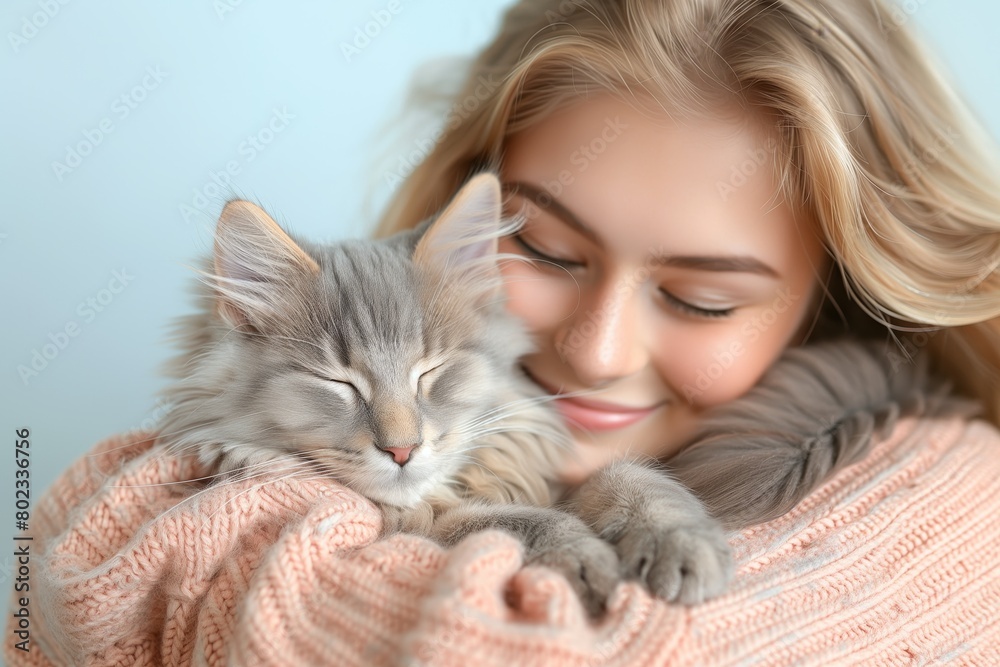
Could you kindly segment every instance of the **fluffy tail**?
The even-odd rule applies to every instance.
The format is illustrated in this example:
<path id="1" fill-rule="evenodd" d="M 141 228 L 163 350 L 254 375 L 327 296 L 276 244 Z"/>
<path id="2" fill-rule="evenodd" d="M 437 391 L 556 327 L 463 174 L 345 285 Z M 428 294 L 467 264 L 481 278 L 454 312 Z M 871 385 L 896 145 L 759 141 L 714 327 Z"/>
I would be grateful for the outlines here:
<path id="1" fill-rule="evenodd" d="M 733 531 L 784 515 L 835 471 L 865 457 L 874 438 L 887 436 L 900 416 L 959 414 L 970 416 L 980 411 L 977 403 L 952 395 L 950 384 L 930 374 L 926 354 L 910 362 L 876 342 L 838 340 L 789 349 L 755 387 L 742 398 L 711 410 L 693 444 L 665 463 L 673 475 L 696 494 L 714 516 Z"/>

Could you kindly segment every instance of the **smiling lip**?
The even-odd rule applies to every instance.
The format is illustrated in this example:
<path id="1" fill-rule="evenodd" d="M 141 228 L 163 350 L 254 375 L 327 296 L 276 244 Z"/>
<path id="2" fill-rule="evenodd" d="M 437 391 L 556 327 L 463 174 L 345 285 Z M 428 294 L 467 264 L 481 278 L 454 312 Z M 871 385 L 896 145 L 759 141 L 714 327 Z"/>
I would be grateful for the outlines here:
<path id="1" fill-rule="evenodd" d="M 605 402 L 579 398 L 558 398 L 554 401 L 557 408 L 569 425 L 574 425 L 590 431 L 603 431 L 623 428 L 639 421 L 658 409 L 659 405 L 648 408 L 633 408 Z M 558 396 L 559 392 L 539 380 L 525 369 L 526 374 L 537 384 L 551 394 Z"/>

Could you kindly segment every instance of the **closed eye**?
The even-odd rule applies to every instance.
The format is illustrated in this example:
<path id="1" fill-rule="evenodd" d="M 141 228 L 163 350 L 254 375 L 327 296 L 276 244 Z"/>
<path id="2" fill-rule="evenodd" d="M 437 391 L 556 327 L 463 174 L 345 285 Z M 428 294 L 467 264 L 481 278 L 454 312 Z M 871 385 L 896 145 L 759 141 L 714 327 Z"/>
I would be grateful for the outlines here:
<path id="1" fill-rule="evenodd" d="M 559 267 L 566 269 L 584 265 L 582 263 L 551 256 L 542 252 L 525 241 L 521 234 L 514 234 L 511 238 L 527 252 L 531 256 L 535 259 L 553 264 Z"/>
<path id="2" fill-rule="evenodd" d="M 424 381 L 427 376 L 443 367 L 445 362 L 443 362 L 421 373 L 417 378 L 415 385 L 415 390 L 419 393 L 421 386 L 421 382 Z"/>
<path id="3" fill-rule="evenodd" d="M 682 300 L 673 295 L 665 290 L 660 289 L 660 293 L 665 301 L 676 310 L 689 315 L 702 318 L 712 319 L 725 318 L 730 316 L 735 312 L 736 308 L 710 309 L 700 307 Z"/>
<path id="4" fill-rule="evenodd" d="M 323 375 L 310 371 L 313 376 L 324 381 L 334 383 L 348 387 L 360 396 L 360 392 L 356 386 L 349 381 L 339 379 Z"/>
<path id="5" fill-rule="evenodd" d="M 445 364 L 441 363 L 431 368 L 426 371 L 425 371 L 418 377 L 422 378 L 432 372 L 435 371 L 440 368 Z"/>

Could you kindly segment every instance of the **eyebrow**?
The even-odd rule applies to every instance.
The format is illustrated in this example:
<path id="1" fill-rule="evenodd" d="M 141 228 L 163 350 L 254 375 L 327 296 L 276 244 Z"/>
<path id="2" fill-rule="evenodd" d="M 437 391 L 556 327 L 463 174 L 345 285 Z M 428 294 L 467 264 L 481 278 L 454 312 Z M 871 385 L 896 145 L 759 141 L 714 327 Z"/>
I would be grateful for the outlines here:
<path id="1" fill-rule="evenodd" d="M 751 256 L 740 255 L 736 256 L 703 256 L 655 255 L 651 259 L 654 265 L 708 271 L 754 273 L 780 279 L 778 272 L 763 262 Z M 549 193 L 533 185 L 518 181 L 502 183 L 504 192 L 523 195 L 541 208 L 553 214 L 565 223 L 596 244 L 601 245 L 600 239 L 594 231 Z"/>

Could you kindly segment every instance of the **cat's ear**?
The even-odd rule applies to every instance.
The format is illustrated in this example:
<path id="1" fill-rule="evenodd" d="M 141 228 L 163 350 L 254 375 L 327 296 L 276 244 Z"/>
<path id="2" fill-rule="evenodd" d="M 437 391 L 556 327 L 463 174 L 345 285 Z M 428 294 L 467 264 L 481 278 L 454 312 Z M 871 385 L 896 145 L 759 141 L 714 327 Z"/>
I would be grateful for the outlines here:
<path id="1" fill-rule="evenodd" d="M 413 256 L 414 265 L 444 272 L 447 276 L 484 295 L 491 294 L 501 287 L 499 268 L 497 264 L 498 238 L 502 236 L 501 223 L 502 204 L 499 180 L 493 174 L 483 173 L 472 178 L 464 185 L 445 209 L 433 222 L 417 244 Z"/>
<path id="2" fill-rule="evenodd" d="M 235 200 L 227 203 L 218 220 L 214 246 L 215 287 L 220 315 L 232 326 L 237 327 L 248 325 L 255 328 L 258 323 L 279 316 L 290 298 L 286 292 L 302 279 L 319 275 L 320 269 L 316 262 L 261 208 L 247 201 Z"/>

